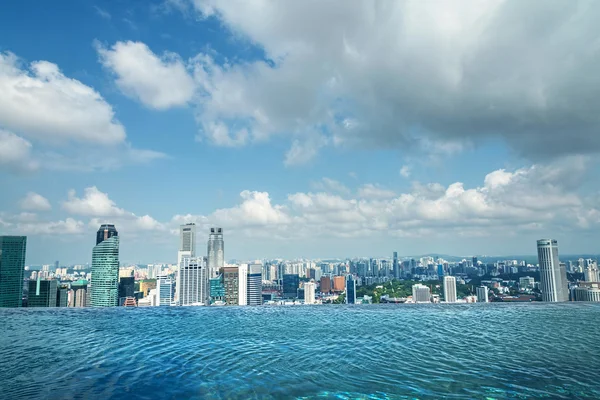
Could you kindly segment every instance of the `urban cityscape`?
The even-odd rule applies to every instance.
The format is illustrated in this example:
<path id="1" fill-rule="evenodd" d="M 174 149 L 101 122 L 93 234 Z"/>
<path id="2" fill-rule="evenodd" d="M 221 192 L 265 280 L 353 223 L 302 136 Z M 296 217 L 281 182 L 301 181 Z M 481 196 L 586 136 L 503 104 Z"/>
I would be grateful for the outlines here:
<path id="1" fill-rule="evenodd" d="M 27 236 L 0 236 L 0 307 L 118 307 L 169 306 L 237 306 L 392 303 L 397 304 L 519 302 L 558 302 L 575 301 L 600 302 L 600 279 L 597 260 L 582 258 L 560 262 L 557 241 L 552 239 L 537 240 L 538 263 L 534 265 L 523 260 L 500 260 L 493 262 L 481 262 L 476 256 L 458 261 L 448 261 L 440 257 L 402 258 L 394 251 L 391 258 L 371 258 L 340 260 L 257 260 L 245 263 L 225 263 L 224 230 L 218 226 L 209 229 L 205 256 L 198 248 L 198 232 L 195 223 L 180 225 L 177 262 L 173 264 L 121 265 L 119 259 L 119 232 L 114 224 L 101 224 L 91 254 L 91 265 L 62 266 L 59 262 L 36 269 L 26 265 Z"/>

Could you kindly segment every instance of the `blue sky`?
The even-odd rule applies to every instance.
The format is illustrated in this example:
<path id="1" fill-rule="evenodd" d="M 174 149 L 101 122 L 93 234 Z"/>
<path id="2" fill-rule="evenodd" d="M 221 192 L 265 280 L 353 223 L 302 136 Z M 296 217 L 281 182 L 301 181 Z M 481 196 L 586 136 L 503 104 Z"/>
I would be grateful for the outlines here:
<path id="1" fill-rule="evenodd" d="M 389 256 L 393 250 L 405 255 L 435 252 L 460 255 L 534 253 L 536 237 L 557 237 L 563 252 L 595 252 L 600 220 L 595 156 L 600 148 L 596 68 L 600 59 L 597 3 L 584 1 L 525 4 L 516 1 L 462 2 L 441 6 L 426 2 L 253 2 L 185 0 L 151 1 L 63 1 L 60 6 L 25 0 L 6 5 L 0 18 L 0 233 L 29 236 L 28 263 L 89 263 L 95 230 L 101 222 L 114 222 L 121 233 L 121 259 L 133 262 L 173 262 L 177 251 L 177 226 L 184 222 L 196 222 L 203 233 L 211 226 L 224 226 L 227 258 Z"/>

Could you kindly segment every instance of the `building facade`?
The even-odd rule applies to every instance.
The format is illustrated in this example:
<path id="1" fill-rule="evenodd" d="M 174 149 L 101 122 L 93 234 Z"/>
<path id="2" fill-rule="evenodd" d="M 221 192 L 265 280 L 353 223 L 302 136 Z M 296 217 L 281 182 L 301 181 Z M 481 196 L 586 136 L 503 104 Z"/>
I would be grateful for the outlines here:
<path id="1" fill-rule="evenodd" d="M 559 261 L 557 241 L 552 239 L 543 239 L 537 241 L 538 258 L 540 269 L 540 280 L 542 296 L 542 300 L 546 302 L 559 302 L 568 301 L 568 283 L 566 275 L 566 267 Z"/>
<path id="2" fill-rule="evenodd" d="M 297 298 L 297 291 L 299 287 L 300 280 L 298 274 L 284 274 L 283 276 L 282 293 L 282 297 L 288 299 Z"/>
<path id="3" fill-rule="evenodd" d="M 322 276 L 320 280 L 320 292 L 323 293 L 327 293 L 331 292 L 332 287 L 331 286 L 331 278 L 328 276 Z"/>
<path id="4" fill-rule="evenodd" d="M 157 280 L 157 306 L 171 306 L 174 301 L 175 288 L 175 284 L 174 280 L 169 277 L 165 276 L 159 276 Z"/>
<path id="5" fill-rule="evenodd" d="M 184 257 L 196 257 L 196 225 L 193 223 L 189 223 L 180 226 L 180 231 L 179 246 L 177 263 L 178 267 L 181 263 Z"/>
<path id="6" fill-rule="evenodd" d="M 210 229 L 209 239 L 207 245 L 208 267 L 210 278 L 216 277 L 219 273 L 220 269 L 224 267 L 224 245 L 223 232 L 222 228 L 215 227 Z"/>
<path id="7" fill-rule="evenodd" d="M 225 298 L 225 303 L 228 305 L 239 305 L 239 269 L 236 267 L 223 267 L 223 282 Z"/>
<path id="8" fill-rule="evenodd" d="M 431 295 L 430 288 L 427 286 L 420 284 L 416 284 L 412 286 L 413 300 L 414 303 L 427 303 L 431 302 Z"/>
<path id="9" fill-rule="evenodd" d="M 119 282 L 119 306 L 123 305 L 124 302 L 127 297 L 133 297 L 135 290 L 135 278 L 132 276 L 128 276 L 126 277 L 120 277 Z"/>
<path id="10" fill-rule="evenodd" d="M 250 264 L 248 268 L 247 281 L 247 305 L 252 306 L 262 305 L 262 264 Z"/>
<path id="11" fill-rule="evenodd" d="M 118 306 L 119 260 L 119 237 L 114 225 L 102 225 L 97 234 L 97 244 L 93 250 L 92 257 L 91 280 L 91 307 L 109 307 Z"/>
<path id="12" fill-rule="evenodd" d="M 485 302 L 485 303 L 489 302 L 488 289 L 486 286 L 481 286 L 476 288 L 477 302 Z"/>
<path id="13" fill-rule="evenodd" d="M 247 305 L 248 295 L 248 273 L 249 269 L 247 264 L 242 264 L 238 266 L 238 305 Z"/>
<path id="14" fill-rule="evenodd" d="M 0 307 L 22 307 L 24 269 L 25 265 L 27 237 L 23 236 L 0 236 Z"/>
<path id="15" fill-rule="evenodd" d="M 580 282 L 579 285 L 571 289 L 571 300 L 574 301 L 597 302 L 600 302 L 600 283 L 594 282 Z"/>
<path id="16" fill-rule="evenodd" d="M 57 294 L 58 286 L 56 280 L 39 280 L 30 280 L 28 284 L 29 293 L 28 298 L 27 307 L 57 307 Z"/>
<path id="17" fill-rule="evenodd" d="M 305 304 L 313 304 L 315 303 L 315 299 L 316 285 L 314 282 L 305 282 L 304 287 L 304 300 Z"/>
<path id="18" fill-rule="evenodd" d="M 346 291 L 345 302 L 347 304 L 356 304 L 356 281 L 352 275 L 348 275 L 345 281 L 345 293 Z"/>
<path id="19" fill-rule="evenodd" d="M 453 276 L 444 276 L 444 298 L 445 302 L 450 303 L 454 303 L 457 301 L 456 278 Z"/>
<path id="20" fill-rule="evenodd" d="M 206 264 L 203 257 L 185 257 L 183 260 L 178 272 L 177 284 L 178 300 L 178 305 L 185 306 L 208 305 L 208 276 Z"/>
<path id="21" fill-rule="evenodd" d="M 346 286 L 345 282 L 346 278 L 343 276 L 335 276 L 333 279 L 333 291 L 340 292 L 345 290 L 345 286 Z"/>

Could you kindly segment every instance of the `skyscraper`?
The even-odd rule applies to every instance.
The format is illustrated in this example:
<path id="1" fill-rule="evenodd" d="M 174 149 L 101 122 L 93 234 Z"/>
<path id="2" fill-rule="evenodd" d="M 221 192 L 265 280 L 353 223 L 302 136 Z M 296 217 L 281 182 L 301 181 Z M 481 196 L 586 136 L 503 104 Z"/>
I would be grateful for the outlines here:
<path id="1" fill-rule="evenodd" d="M 29 293 L 27 307 L 57 307 L 57 280 L 41 280 L 29 280 Z"/>
<path id="2" fill-rule="evenodd" d="M 248 264 L 242 264 L 238 266 L 238 305 L 247 305 L 248 295 Z"/>
<path id="3" fill-rule="evenodd" d="M 298 274 L 284 274 L 283 276 L 282 293 L 282 297 L 287 299 L 292 298 L 297 298 L 297 290 L 299 287 L 300 280 Z"/>
<path id="4" fill-rule="evenodd" d="M 393 252 L 393 275 L 395 279 L 399 279 L 400 277 L 400 270 L 398 260 L 398 254 L 397 252 Z"/>
<path id="5" fill-rule="evenodd" d="M 431 298 L 430 289 L 429 287 L 421 284 L 416 284 L 412 286 L 413 298 L 413 302 L 416 303 L 427 303 L 431 302 Z"/>
<path id="6" fill-rule="evenodd" d="M 173 279 L 166 276 L 159 276 L 157 280 L 157 305 L 162 306 L 171 306 L 174 299 L 174 291 L 175 293 L 174 283 Z"/>
<path id="7" fill-rule="evenodd" d="M 542 300 L 548 302 L 557 302 L 568 301 L 569 296 L 565 265 L 559 262 L 558 249 L 557 241 L 552 239 L 542 239 L 537 241 L 538 257 L 540 268 L 540 279 L 542 296 Z"/>
<path id="8" fill-rule="evenodd" d="M 23 279 L 25 263 L 27 238 L 24 236 L 0 236 L 0 307 L 22 307 L 23 283 Z"/>
<path id="9" fill-rule="evenodd" d="M 251 306 L 262 305 L 262 264 L 250 264 L 248 268 L 247 281 L 247 305 Z"/>
<path id="10" fill-rule="evenodd" d="M 225 300 L 226 305 L 239 305 L 239 271 L 237 267 L 223 267 L 223 281 Z"/>
<path id="11" fill-rule="evenodd" d="M 489 302 L 488 292 L 488 288 L 485 286 L 481 286 L 476 288 L 477 300 L 477 302 L 485 302 L 485 303 Z"/>
<path id="12" fill-rule="evenodd" d="M 119 306 L 123 305 L 127 297 L 133 297 L 135 289 L 135 279 L 132 275 L 127 277 L 120 277 L 119 282 Z"/>
<path id="13" fill-rule="evenodd" d="M 93 250 L 92 257 L 91 280 L 91 292 L 90 301 L 92 307 L 109 307 L 118 306 L 119 260 L 119 237 L 114 225 L 105 224 L 100 227 L 97 234 L 97 244 Z"/>
<path id="14" fill-rule="evenodd" d="M 348 275 L 346 281 L 346 295 L 345 300 L 346 304 L 355 304 L 356 302 L 356 281 L 352 275 Z"/>
<path id="15" fill-rule="evenodd" d="M 315 299 L 316 285 L 314 282 L 305 282 L 304 285 L 304 300 L 305 304 L 313 304 L 315 303 Z"/>
<path id="16" fill-rule="evenodd" d="M 322 276 L 320 280 L 320 292 L 323 293 L 329 293 L 331 290 L 331 280 L 330 276 Z"/>
<path id="17" fill-rule="evenodd" d="M 222 228 L 210 228 L 210 232 L 209 237 L 207 248 L 208 263 L 209 277 L 212 278 L 217 276 L 220 269 L 224 267 L 224 246 L 223 233 Z"/>
<path id="18" fill-rule="evenodd" d="M 179 268 L 177 281 L 178 305 L 184 306 L 199 305 L 208 305 L 208 278 L 206 265 L 203 257 L 185 257 L 182 262 Z"/>
<path id="19" fill-rule="evenodd" d="M 444 298 L 447 303 L 454 303 L 457 301 L 456 278 L 453 276 L 444 276 Z"/>
<path id="20" fill-rule="evenodd" d="M 196 226 L 193 222 L 180 226 L 180 240 L 177 265 L 180 265 L 184 257 L 196 257 Z"/>

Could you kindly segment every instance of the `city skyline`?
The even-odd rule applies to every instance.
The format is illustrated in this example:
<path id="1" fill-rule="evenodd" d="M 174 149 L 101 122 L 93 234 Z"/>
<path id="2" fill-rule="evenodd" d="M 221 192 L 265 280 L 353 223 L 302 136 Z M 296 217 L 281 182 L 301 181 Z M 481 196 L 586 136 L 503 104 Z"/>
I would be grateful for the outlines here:
<path id="1" fill-rule="evenodd" d="M 68 264 L 89 262 L 90 234 L 107 221 L 120 227 L 122 260 L 143 263 L 172 260 L 174 241 L 182 224 L 195 223 L 199 232 L 214 226 L 227 232 L 227 258 L 319 258 L 437 252 L 449 254 L 536 254 L 530 244 L 542 236 L 558 239 L 564 254 L 594 252 L 600 237 L 600 208 L 595 177 L 600 171 L 597 109 L 600 86 L 594 75 L 599 53 L 589 49 L 600 8 L 595 2 L 484 2 L 467 0 L 436 5 L 425 2 L 298 2 L 296 7 L 248 2 L 239 7 L 227 2 L 152 0 L 146 2 L 74 1 L 60 11 L 47 2 L 24 0 L 9 3 L 0 15 L 0 180 L 6 191 L 0 199 L 0 234 L 28 236 L 29 263 L 40 264 L 57 260 Z M 556 28 L 546 36 L 537 26 Z M 23 32 L 46 40 L 30 40 Z"/>

